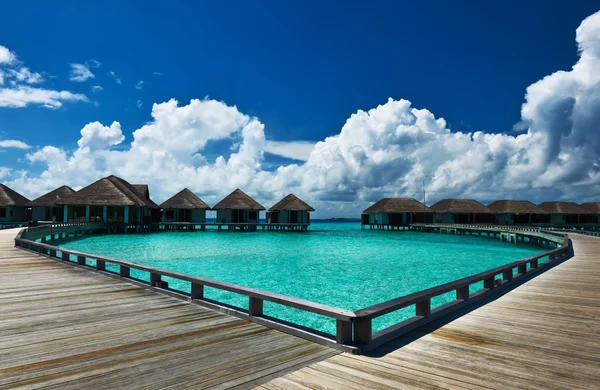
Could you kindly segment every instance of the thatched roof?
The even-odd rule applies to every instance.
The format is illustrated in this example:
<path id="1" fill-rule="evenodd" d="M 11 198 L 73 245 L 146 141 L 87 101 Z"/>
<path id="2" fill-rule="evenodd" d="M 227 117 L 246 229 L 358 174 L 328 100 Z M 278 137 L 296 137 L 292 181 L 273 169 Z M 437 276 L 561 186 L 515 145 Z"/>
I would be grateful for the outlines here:
<path id="1" fill-rule="evenodd" d="M 587 202 L 589 203 L 584 203 L 580 205 L 580 206 L 593 213 L 594 214 L 600 214 L 600 202 Z"/>
<path id="2" fill-rule="evenodd" d="M 75 191 L 68 186 L 64 185 L 28 203 L 27 206 L 32 207 L 55 207 L 60 204 L 62 204 L 62 200 L 72 195 Z"/>
<path id="3" fill-rule="evenodd" d="M 132 184 L 133 188 L 141 195 L 152 204 L 151 208 L 157 208 L 159 207 L 155 202 L 151 200 L 149 190 L 149 186 L 146 184 Z"/>
<path id="4" fill-rule="evenodd" d="M 0 207 L 17 206 L 17 207 L 21 206 L 25 206 L 30 200 L 8 187 L 0 183 Z"/>
<path id="5" fill-rule="evenodd" d="M 294 211 L 311 211 L 309 212 L 315 211 L 314 208 L 309 205 L 299 198 L 293 194 L 289 194 L 269 209 L 269 211 L 281 211 L 285 210 Z"/>
<path id="6" fill-rule="evenodd" d="M 187 188 L 185 188 L 164 202 L 158 207 L 168 209 L 191 209 L 210 210 L 209 206 L 197 196 Z"/>
<path id="7" fill-rule="evenodd" d="M 555 201 L 551 202 L 544 202 L 538 205 L 538 206 L 546 211 L 551 214 L 562 214 L 566 215 L 585 214 L 589 214 L 589 210 L 580 206 L 573 202 L 562 202 Z"/>
<path id="8" fill-rule="evenodd" d="M 132 185 L 136 191 L 147 199 L 150 199 L 149 188 L 150 187 L 146 184 L 132 184 Z"/>
<path id="9" fill-rule="evenodd" d="M 112 175 L 101 179 L 85 187 L 62 200 L 61 204 L 76 205 L 111 206 L 131 206 L 156 208 L 156 206 L 153 202 L 143 196 L 128 182 L 118 177 Z"/>
<path id="10" fill-rule="evenodd" d="M 432 210 L 415 199 L 411 198 L 382 198 L 371 206 L 363 211 L 363 213 L 401 213 L 405 212 L 410 213 L 432 213 Z"/>
<path id="11" fill-rule="evenodd" d="M 265 210 L 265 207 L 261 205 L 242 191 L 239 189 L 237 189 L 211 208 L 214 210 L 253 210 L 257 211 L 261 210 Z"/>
<path id="12" fill-rule="evenodd" d="M 531 202 L 526 200 L 497 200 L 486 206 L 493 211 L 498 214 L 548 214 L 545 210 L 537 206 Z"/>
<path id="13" fill-rule="evenodd" d="M 439 213 L 468 214 L 466 213 L 487 214 L 495 214 L 495 212 L 489 208 L 478 202 L 472 199 L 445 199 L 439 201 L 430 207 L 434 212 Z"/>

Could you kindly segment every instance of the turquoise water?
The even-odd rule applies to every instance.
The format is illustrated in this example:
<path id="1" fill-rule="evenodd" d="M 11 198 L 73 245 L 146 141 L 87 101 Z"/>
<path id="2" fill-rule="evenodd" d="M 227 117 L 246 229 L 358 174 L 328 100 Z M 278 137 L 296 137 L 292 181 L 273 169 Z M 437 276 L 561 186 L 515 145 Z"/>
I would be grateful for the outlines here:
<path id="1" fill-rule="evenodd" d="M 539 247 L 509 244 L 490 238 L 401 231 L 360 230 L 360 223 L 313 223 L 308 232 L 241 232 L 215 231 L 91 236 L 54 242 L 65 248 L 131 261 L 145 265 L 223 281 L 286 295 L 350 310 L 359 309 L 487 270 L 544 251 Z M 265 302 L 265 314 L 333 334 L 335 330 L 335 320 L 278 305 Z M 206 287 L 205 297 L 243 308 L 248 306 L 247 297 Z M 414 306 L 382 317 L 374 321 L 374 332 L 414 315 Z M 189 283 L 166 278 L 171 288 L 189 292 Z M 454 299 L 454 292 L 433 299 L 432 306 L 439 306 Z M 148 272 L 132 271 L 132 277 L 149 280 Z M 107 265 L 107 269 L 118 272 L 117 267 Z"/>

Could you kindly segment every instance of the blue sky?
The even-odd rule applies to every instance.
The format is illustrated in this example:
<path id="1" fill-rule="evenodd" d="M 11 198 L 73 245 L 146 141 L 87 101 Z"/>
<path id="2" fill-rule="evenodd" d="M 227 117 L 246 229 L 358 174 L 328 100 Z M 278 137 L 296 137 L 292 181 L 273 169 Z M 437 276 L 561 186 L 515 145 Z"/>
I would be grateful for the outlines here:
<path id="1" fill-rule="evenodd" d="M 231 2 L 214 4 L 206 2 L 91 2 L 27 3 L 11 2 L 3 5 L 3 14 L 16 16 L 4 19 L 0 27 L 0 44 L 16 55 L 21 65 L 43 76 L 43 89 L 85 95 L 85 101 L 64 101 L 60 107 L 49 109 L 33 103 L 22 107 L 0 107 L 0 140 L 22 140 L 30 149 L 5 148 L 0 155 L 0 166 L 11 171 L 2 179 L 32 196 L 46 188 L 39 181 L 49 162 L 25 157 L 50 144 L 69 155 L 77 149 L 83 126 L 96 120 L 106 127 L 118 120 L 125 141 L 104 146 L 113 151 L 128 150 L 135 130 L 152 121 L 152 104 L 175 99 L 184 107 L 193 98 L 218 100 L 263 124 L 266 140 L 289 142 L 308 141 L 312 144 L 339 133 L 350 116 L 360 110 L 366 111 L 386 103 L 388 98 L 409 100 L 415 108 L 426 109 L 446 122 L 445 128 L 454 132 L 511 133 L 512 126 L 524 119 L 521 112 L 527 87 L 560 70 L 569 71 L 579 58 L 575 31 L 585 18 L 600 9 L 595 1 L 491 2 L 356 2 Z M 336 187 L 327 191 L 350 192 L 339 199 L 365 203 L 378 195 L 407 191 L 411 197 L 416 190 L 401 182 L 395 191 L 381 183 L 374 183 L 368 195 L 346 185 L 345 172 L 339 175 Z M 222 137 L 213 137 L 199 147 L 209 164 L 220 155 L 227 155 L 244 141 L 241 128 Z M 271 172 L 280 167 L 304 162 L 266 152 L 260 159 L 261 171 Z M 95 77 L 79 82 L 70 81 L 71 64 L 84 64 Z M 336 196 L 301 185 L 305 195 L 317 202 Z M 541 197 L 542 193 L 523 189 L 506 191 L 505 195 Z M 484 195 L 478 190 L 463 188 L 447 195 Z M 545 184 L 540 187 L 548 196 L 570 197 L 574 195 L 557 193 Z M 386 167 L 403 172 L 404 163 L 399 160 Z M 331 210 L 333 214 L 347 210 L 342 205 Z M 297 144 L 288 144 L 286 155 Z M 25 174 L 29 180 L 17 181 Z M 50 179 L 46 187 L 57 184 Z M 98 168 L 96 175 L 107 173 Z M 436 176 L 434 168 L 427 176 Z"/>

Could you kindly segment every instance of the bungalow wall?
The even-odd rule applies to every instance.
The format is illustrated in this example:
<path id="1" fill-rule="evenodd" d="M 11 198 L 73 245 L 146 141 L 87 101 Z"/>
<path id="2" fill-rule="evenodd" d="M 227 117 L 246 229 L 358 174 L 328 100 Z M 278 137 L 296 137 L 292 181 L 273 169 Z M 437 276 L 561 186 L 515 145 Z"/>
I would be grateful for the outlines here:
<path id="1" fill-rule="evenodd" d="M 552 214 L 551 217 L 551 224 L 554 225 L 561 225 L 565 224 L 565 219 L 563 214 Z"/>
<path id="2" fill-rule="evenodd" d="M 455 215 L 451 213 L 435 213 L 434 219 L 436 224 L 437 223 L 447 224 L 451 224 L 455 223 Z"/>
<path id="3" fill-rule="evenodd" d="M 514 223 L 513 214 L 496 214 L 496 223 L 500 225 L 513 225 Z"/>
<path id="4" fill-rule="evenodd" d="M 206 223 L 206 214 L 205 210 L 191 209 L 163 209 L 163 222 L 185 222 Z"/>
<path id="5" fill-rule="evenodd" d="M 26 207 L 19 207 L 10 206 L 6 207 L 0 207 L 0 222 L 24 222 L 28 220 L 27 209 Z"/>
<path id="6" fill-rule="evenodd" d="M 433 214 L 429 213 L 368 213 L 368 224 L 381 225 L 406 226 L 412 223 L 431 223 L 434 219 Z"/>
<path id="7" fill-rule="evenodd" d="M 259 211 L 245 210 L 217 210 L 216 223 L 259 223 Z"/>
<path id="8" fill-rule="evenodd" d="M 271 212 L 270 217 L 271 215 L 270 223 L 292 223 L 305 224 L 309 223 L 309 212 L 305 211 L 294 211 L 285 210 L 279 211 Z"/>
<path id="9" fill-rule="evenodd" d="M 64 216 L 63 207 L 34 207 L 32 210 L 32 220 L 37 221 L 45 221 L 64 222 Z"/>

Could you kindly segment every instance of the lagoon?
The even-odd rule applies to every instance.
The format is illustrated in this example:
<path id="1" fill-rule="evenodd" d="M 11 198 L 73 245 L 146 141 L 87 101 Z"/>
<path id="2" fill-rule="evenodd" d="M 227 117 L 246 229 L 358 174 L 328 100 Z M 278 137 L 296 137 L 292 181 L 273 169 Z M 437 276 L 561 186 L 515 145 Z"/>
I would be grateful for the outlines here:
<path id="1" fill-rule="evenodd" d="M 144 234 L 105 235 L 87 236 L 52 242 L 64 248 L 130 261 L 149 266 L 227 282 L 286 295 L 349 310 L 356 310 L 471 275 L 542 252 L 543 248 L 524 244 L 514 245 L 491 238 L 406 231 L 388 231 L 362 230 L 358 222 L 314 222 L 308 232 L 231 232 L 225 231 L 167 232 Z M 335 323 L 331 319 L 265 301 L 265 314 L 331 334 L 335 334 Z M 244 308 L 248 305 L 246 297 L 206 287 L 205 294 L 207 298 Z M 373 324 L 374 332 L 411 316 L 414 312 L 414 306 L 376 319 Z M 173 289 L 189 292 L 189 283 L 165 278 Z M 452 293 L 432 299 L 433 308 L 455 299 Z M 132 270 L 132 276 L 147 280 L 148 273 Z"/>

